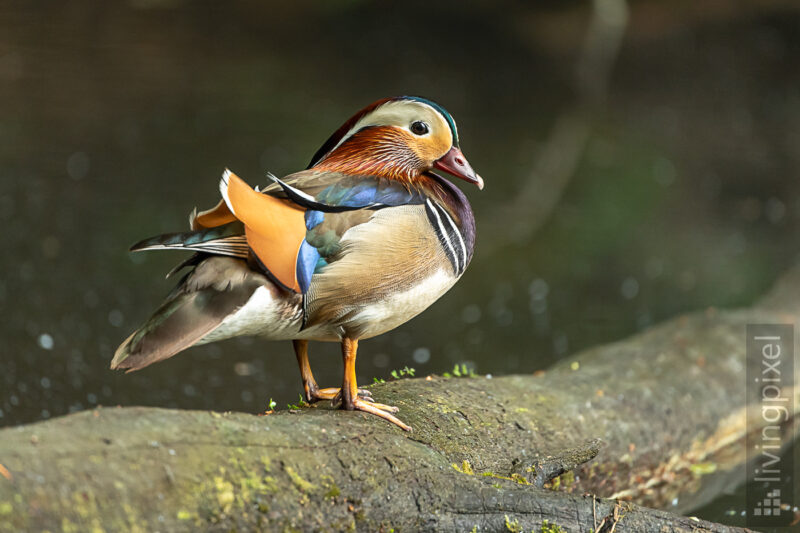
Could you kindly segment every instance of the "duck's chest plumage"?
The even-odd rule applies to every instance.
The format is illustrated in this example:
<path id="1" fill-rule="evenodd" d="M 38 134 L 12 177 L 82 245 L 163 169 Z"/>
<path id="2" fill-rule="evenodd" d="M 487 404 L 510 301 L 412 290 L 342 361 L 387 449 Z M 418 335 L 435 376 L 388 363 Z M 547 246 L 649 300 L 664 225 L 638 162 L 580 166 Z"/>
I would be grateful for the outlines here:
<path id="1" fill-rule="evenodd" d="M 412 318 L 428 307 L 449 289 L 459 278 L 468 259 L 465 247 L 459 248 L 459 258 L 453 261 L 454 254 L 443 242 L 447 239 L 464 241 L 454 224 L 445 236 L 432 224 L 427 212 L 431 207 L 427 203 L 401 206 L 374 211 L 369 221 L 349 229 L 342 237 L 337 258 L 314 276 L 306 298 L 306 323 L 302 336 L 315 339 L 337 339 L 346 334 L 357 338 L 368 338 L 392 329 Z"/>

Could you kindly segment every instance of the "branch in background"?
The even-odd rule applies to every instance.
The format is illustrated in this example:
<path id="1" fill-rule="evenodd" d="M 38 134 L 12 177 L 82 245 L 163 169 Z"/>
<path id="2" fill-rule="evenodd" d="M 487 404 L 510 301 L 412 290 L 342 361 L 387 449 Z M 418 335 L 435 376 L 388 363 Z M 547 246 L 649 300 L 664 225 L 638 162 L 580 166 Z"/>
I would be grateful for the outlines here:
<path id="1" fill-rule="evenodd" d="M 496 237 L 480 245 L 482 253 L 505 244 L 529 240 L 553 212 L 571 179 L 585 151 L 591 133 L 594 117 L 605 102 L 612 70 L 620 50 L 628 19 L 628 9 L 626 0 L 593 0 L 592 16 L 575 72 L 575 86 L 579 99 L 573 107 L 558 117 L 540 153 L 536 156 L 531 173 L 515 196 L 512 206 L 504 205 L 498 208 L 482 222 L 502 231 L 488 230 Z"/>

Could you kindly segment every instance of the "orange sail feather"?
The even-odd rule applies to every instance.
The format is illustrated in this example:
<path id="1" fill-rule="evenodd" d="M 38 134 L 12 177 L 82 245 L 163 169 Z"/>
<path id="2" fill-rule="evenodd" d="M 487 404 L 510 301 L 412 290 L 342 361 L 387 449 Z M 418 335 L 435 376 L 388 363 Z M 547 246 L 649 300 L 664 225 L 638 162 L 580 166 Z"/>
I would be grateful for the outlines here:
<path id="1" fill-rule="evenodd" d="M 299 250 L 306 233 L 304 216 L 305 210 L 287 200 L 280 199 L 257 192 L 235 174 L 226 170 L 219 186 L 226 204 L 233 215 L 245 225 L 245 232 L 248 244 L 263 265 L 275 279 L 287 288 L 296 292 L 301 292 L 296 273 L 296 263 Z"/>

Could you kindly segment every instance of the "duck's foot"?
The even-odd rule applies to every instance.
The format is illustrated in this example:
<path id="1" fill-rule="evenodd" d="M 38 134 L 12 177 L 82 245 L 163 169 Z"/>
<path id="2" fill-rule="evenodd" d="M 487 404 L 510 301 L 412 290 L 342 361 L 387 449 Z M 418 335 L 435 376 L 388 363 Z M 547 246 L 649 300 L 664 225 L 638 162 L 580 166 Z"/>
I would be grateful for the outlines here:
<path id="1" fill-rule="evenodd" d="M 309 389 L 306 395 L 306 401 L 309 403 L 313 403 L 324 400 L 331 400 L 335 406 L 341 401 L 341 388 L 323 388 L 321 389 L 314 387 Z M 372 402 L 372 392 L 366 389 L 358 389 L 358 397 L 366 401 Z"/>
<path id="2" fill-rule="evenodd" d="M 374 406 L 382 410 L 390 412 L 398 412 L 399 408 L 379 403 L 375 403 L 370 391 L 363 389 L 358 389 L 358 399 L 369 402 Z M 325 390 L 337 391 L 335 395 L 331 400 L 332 405 L 335 407 L 340 407 L 343 401 L 341 389 L 330 388 Z M 342 409 L 351 410 L 356 410 L 352 407 L 350 408 L 342 407 Z"/>
<path id="3" fill-rule="evenodd" d="M 354 403 L 349 408 L 343 404 L 342 409 L 363 411 L 377 416 L 386 420 L 398 426 L 405 431 L 412 431 L 412 428 L 390 413 L 395 413 L 399 411 L 398 407 L 373 402 L 371 403 L 358 398 L 352 402 Z"/>
<path id="4" fill-rule="evenodd" d="M 399 409 L 393 406 L 375 403 L 371 397 L 367 398 L 361 396 L 362 390 L 357 388 L 357 383 L 355 369 L 355 363 L 358 344 L 358 338 L 343 337 L 342 342 L 342 349 L 344 368 L 343 386 L 332 401 L 335 406 L 338 402 L 343 410 L 360 410 L 375 415 L 392 423 L 407 431 L 411 431 L 411 427 L 407 425 L 390 413 L 396 413 Z"/>

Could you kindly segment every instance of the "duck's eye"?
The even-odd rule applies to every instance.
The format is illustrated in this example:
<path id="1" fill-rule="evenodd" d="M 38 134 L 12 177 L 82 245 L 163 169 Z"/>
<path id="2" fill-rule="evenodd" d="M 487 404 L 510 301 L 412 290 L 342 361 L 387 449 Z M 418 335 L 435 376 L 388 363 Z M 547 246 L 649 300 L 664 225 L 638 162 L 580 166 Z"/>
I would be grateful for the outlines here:
<path id="1" fill-rule="evenodd" d="M 411 124 L 410 129 L 411 132 L 417 135 L 424 135 L 429 132 L 429 127 L 427 123 L 420 121 L 416 121 Z"/>

